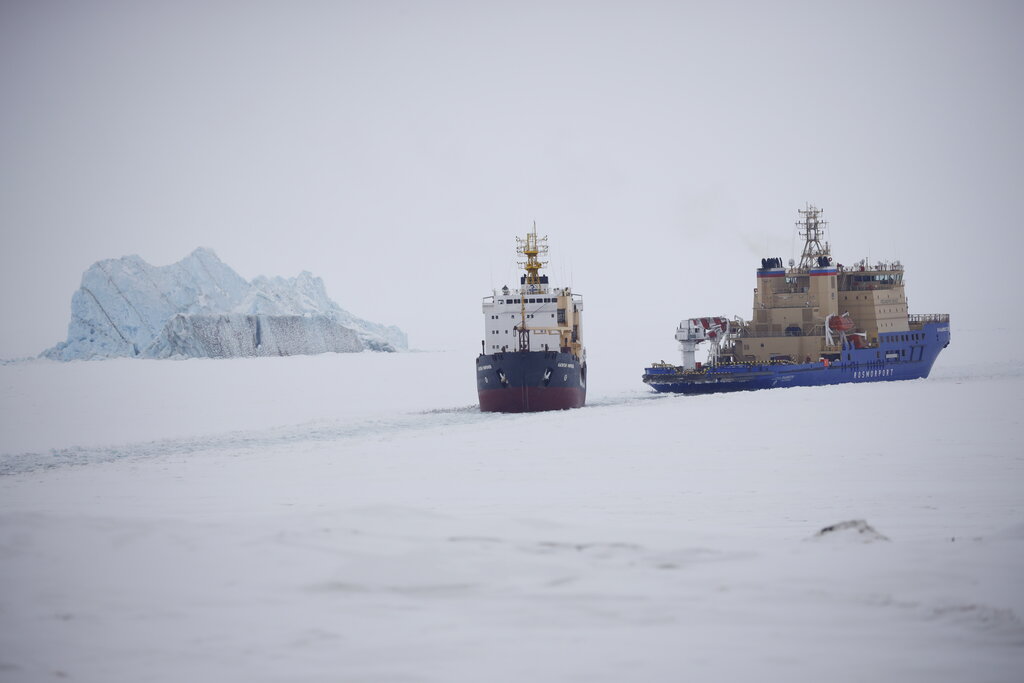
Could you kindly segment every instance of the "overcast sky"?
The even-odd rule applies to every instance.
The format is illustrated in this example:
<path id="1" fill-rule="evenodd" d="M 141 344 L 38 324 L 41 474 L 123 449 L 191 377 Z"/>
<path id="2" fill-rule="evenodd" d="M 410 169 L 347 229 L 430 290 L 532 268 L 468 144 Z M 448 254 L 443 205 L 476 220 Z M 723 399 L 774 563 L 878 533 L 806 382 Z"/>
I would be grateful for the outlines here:
<path id="1" fill-rule="evenodd" d="M 165 266 L 206 245 L 243 276 L 316 274 L 340 306 L 362 317 L 403 327 L 415 348 L 476 351 L 484 332 L 480 298 L 514 279 L 514 240 L 534 222 L 550 239 L 551 278 L 570 281 L 586 300 L 589 353 L 629 352 L 642 367 L 655 347 L 671 357 L 675 322 L 694 315 L 750 315 L 755 268 L 764 256 L 798 256 L 793 224 L 807 201 L 824 207 L 837 260 L 901 258 L 912 312 L 950 312 L 957 331 L 991 329 L 991 320 L 1022 308 L 1009 272 L 1021 255 L 1024 183 L 1024 4 L 1017 2 L 388 2 L 67 2 L 2 0 L 0 21 L 0 358 L 35 354 L 65 338 L 72 294 L 93 261 L 133 254 Z"/>

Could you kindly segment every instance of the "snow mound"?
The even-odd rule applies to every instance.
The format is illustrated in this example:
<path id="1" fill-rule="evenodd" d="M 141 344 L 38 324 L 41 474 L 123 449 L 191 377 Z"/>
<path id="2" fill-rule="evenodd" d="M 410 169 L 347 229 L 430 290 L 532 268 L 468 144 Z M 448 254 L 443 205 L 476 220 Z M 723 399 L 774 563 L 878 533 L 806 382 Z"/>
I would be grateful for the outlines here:
<path id="1" fill-rule="evenodd" d="M 880 541 L 889 541 L 890 539 L 877 531 L 864 520 L 849 520 L 825 527 L 815 534 L 814 539 L 826 538 L 847 539 L 865 543 Z"/>
<path id="2" fill-rule="evenodd" d="M 344 310 L 328 297 L 322 280 L 305 271 L 295 278 L 258 277 L 249 283 L 219 259 L 211 249 L 199 248 L 177 263 L 157 268 L 135 255 L 97 262 L 83 274 L 82 284 L 74 294 L 67 340 L 43 352 L 44 357 L 61 360 L 125 357 L 218 357 L 313 354 L 326 352 L 383 351 L 407 350 L 407 337 L 400 329 L 362 320 Z"/>

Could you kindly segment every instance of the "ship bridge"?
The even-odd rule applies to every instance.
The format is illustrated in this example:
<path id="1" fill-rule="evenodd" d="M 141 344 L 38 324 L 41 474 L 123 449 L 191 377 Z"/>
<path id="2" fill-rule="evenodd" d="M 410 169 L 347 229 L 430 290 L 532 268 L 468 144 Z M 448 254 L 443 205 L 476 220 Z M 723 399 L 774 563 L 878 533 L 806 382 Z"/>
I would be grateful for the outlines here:
<path id="1" fill-rule="evenodd" d="M 840 318 L 851 320 L 859 337 L 858 343 L 877 345 L 880 334 L 903 332 L 909 329 L 902 265 L 899 261 L 870 263 L 866 258 L 848 267 L 833 260 L 829 243 L 823 239 L 826 225 L 820 209 L 808 205 L 797 224 L 798 232 L 805 240 L 799 264 L 790 259 L 788 269 L 780 257 L 763 258 L 756 274 L 757 279 L 751 320 L 739 332 L 735 351 L 738 359 L 758 361 L 775 358 L 807 359 L 835 351 L 826 327 Z"/>

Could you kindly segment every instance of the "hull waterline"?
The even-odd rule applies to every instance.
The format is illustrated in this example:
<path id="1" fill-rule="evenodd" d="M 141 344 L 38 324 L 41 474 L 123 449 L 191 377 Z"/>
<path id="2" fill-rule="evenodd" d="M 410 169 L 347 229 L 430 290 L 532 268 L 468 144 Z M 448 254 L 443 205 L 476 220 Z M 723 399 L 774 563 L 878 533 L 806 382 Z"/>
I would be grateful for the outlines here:
<path id="1" fill-rule="evenodd" d="M 494 354 L 481 354 L 476 361 L 478 394 L 481 412 L 533 412 L 584 407 L 586 399 L 586 363 L 571 354 L 552 351 L 531 351 L 527 352 L 506 352 Z"/>

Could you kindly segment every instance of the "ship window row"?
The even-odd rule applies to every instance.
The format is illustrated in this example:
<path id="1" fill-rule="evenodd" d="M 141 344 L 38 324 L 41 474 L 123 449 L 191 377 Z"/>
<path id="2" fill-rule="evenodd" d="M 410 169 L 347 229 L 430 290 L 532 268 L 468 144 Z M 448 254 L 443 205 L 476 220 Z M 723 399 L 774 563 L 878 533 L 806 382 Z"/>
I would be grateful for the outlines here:
<path id="1" fill-rule="evenodd" d="M 923 333 L 913 333 L 909 334 L 902 334 L 889 336 L 883 340 L 887 343 L 893 343 L 913 341 L 922 341 L 924 337 Z"/>
<path id="2" fill-rule="evenodd" d="M 894 284 L 901 279 L 899 276 L 887 275 L 855 275 L 852 279 L 856 282 L 879 282 L 887 284 Z"/>
<path id="3" fill-rule="evenodd" d="M 552 298 L 543 297 L 539 298 L 526 298 L 525 303 L 557 303 L 557 298 Z M 523 303 L 519 298 L 511 299 L 498 300 L 497 304 L 518 304 Z"/>
<path id="4" fill-rule="evenodd" d="M 906 356 L 906 350 L 901 348 L 900 353 L 901 358 Z M 876 359 L 881 359 L 881 353 L 876 350 Z M 848 361 L 852 361 L 852 354 L 848 353 L 847 358 Z"/>

